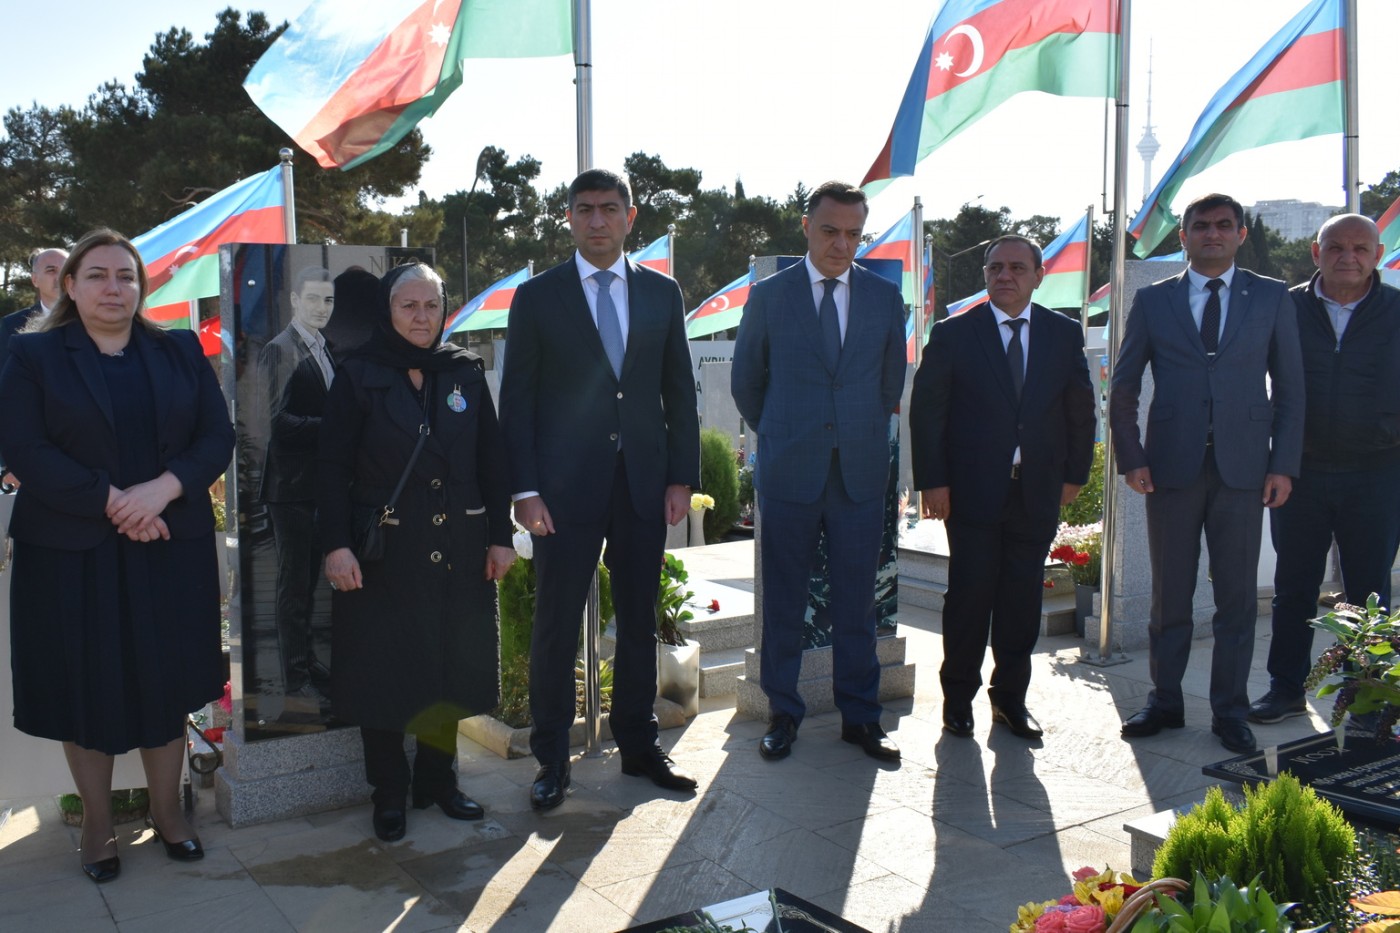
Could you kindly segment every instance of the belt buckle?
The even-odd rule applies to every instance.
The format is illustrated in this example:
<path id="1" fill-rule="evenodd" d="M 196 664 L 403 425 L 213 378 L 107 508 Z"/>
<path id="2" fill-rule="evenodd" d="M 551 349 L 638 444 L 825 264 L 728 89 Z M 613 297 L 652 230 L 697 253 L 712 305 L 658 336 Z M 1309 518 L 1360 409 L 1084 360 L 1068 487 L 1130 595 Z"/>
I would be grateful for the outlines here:
<path id="1" fill-rule="evenodd" d="M 1010 479 L 1016 480 L 1020 478 L 1021 474 L 1021 463 L 1014 463 L 1011 468 Z"/>

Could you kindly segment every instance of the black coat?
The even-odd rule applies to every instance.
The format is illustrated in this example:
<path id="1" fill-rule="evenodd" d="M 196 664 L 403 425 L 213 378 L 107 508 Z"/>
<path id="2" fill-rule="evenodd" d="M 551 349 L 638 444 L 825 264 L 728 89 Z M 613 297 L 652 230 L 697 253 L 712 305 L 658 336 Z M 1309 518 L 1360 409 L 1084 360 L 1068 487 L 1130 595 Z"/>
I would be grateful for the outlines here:
<path id="1" fill-rule="evenodd" d="M 309 501 L 315 499 L 318 434 L 328 391 L 319 364 L 300 334 L 290 325 L 265 345 L 259 357 L 260 388 L 268 394 L 268 444 L 262 479 L 261 499 L 267 502 Z M 327 351 L 335 364 L 333 350 L 328 344 Z"/>
<path id="2" fill-rule="evenodd" d="M 361 564 L 363 589 L 332 594 L 332 625 L 335 662 L 331 692 L 336 716 L 363 727 L 404 730 L 415 721 L 457 719 L 494 708 L 499 698 L 499 656 L 494 583 L 485 579 L 487 544 L 511 545 L 506 459 L 480 359 L 473 358 L 446 372 L 425 375 L 431 431 L 397 502 L 382 561 Z M 323 414 L 318 461 L 318 527 L 325 553 L 351 546 L 352 506 L 379 507 L 387 502 L 414 449 L 423 413 L 405 373 L 364 359 L 350 359 L 339 368 Z M 464 411 L 454 412 L 447 404 L 455 386 L 467 404 Z"/>

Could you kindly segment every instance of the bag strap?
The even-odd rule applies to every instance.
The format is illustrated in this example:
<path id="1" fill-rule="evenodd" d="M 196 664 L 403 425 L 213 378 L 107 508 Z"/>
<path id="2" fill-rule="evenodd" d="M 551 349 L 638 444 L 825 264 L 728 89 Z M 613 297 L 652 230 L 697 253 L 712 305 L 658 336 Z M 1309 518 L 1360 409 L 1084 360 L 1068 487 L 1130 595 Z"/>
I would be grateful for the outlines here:
<path id="1" fill-rule="evenodd" d="M 431 387 L 425 384 L 424 389 L 423 412 L 423 420 L 419 428 L 418 439 L 411 455 L 395 487 L 387 504 L 383 507 L 379 522 L 382 525 L 394 511 L 395 506 L 428 436 L 432 432 L 428 423 L 428 409 L 432 391 Z"/>

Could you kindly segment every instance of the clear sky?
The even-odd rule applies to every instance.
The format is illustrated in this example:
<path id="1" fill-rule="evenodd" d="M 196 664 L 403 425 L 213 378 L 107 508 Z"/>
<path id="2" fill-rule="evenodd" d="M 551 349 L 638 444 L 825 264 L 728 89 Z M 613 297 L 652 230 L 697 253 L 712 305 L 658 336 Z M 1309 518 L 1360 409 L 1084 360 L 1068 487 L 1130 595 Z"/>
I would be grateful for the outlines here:
<path id="1" fill-rule="evenodd" d="M 705 187 L 728 187 L 741 177 L 748 194 L 783 198 L 800 181 L 810 187 L 832 176 L 859 182 L 883 144 L 938 0 L 875 0 L 861 4 L 818 0 L 593 0 L 594 162 L 619 167 L 625 155 L 640 150 L 674 165 L 700 169 Z M 1091 203 L 1102 210 L 1105 102 L 1027 94 L 1014 99 L 923 160 L 915 177 L 897 182 L 875 198 L 868 230 L 881 231 L 921 196 L 927 218 L 952 216 L 965 201 L 1010 209 L 1016 218 L 1040 213 L 1070 219 Z M 1179 150 L 1208 99 L 1300 8 L 1305 0 L 1133 0 L 1130 125 L 1135 147 L 1146 119 L 1148 48 L 1152 48 L 1152 120 L 1160 145 L 1153 183 Z M 69 0 L 54 15 L 10 12 L 6 54 L 0 57 L 0 106 L 80 104 L 105 80 L 131 81 L 155 35 L 175 25 L 203 37 L 229 0 L 113 3 Z M 468 62 L 465 85 L 422 129 L 435 152 L 422 177 L 422 189 L 434 197 L 470 187 L 477 154 L 487 144 L 542 160 L 544 188 L 569 180 L 577 170 L 572 59 L 566 58 Z M 1225 190 L 1245 203 L 1282 197 L 1342 204 L 1340 135 L 1238 154 L 1186 184 L 1180 203 L 1207 190 Z M 1400 125 L 1393 94 L 1400 81 L 1400 0 L 1359 0 L 1361 181 L 1372 184 L 1400 165 Z M 233 6 L 264 11 L 276 23 L 297 16 L 307 0 L 263 0 Z M 1134 211 L 1142 196 L 1142 165 L 1134 150 L 1127 187 Z"/>

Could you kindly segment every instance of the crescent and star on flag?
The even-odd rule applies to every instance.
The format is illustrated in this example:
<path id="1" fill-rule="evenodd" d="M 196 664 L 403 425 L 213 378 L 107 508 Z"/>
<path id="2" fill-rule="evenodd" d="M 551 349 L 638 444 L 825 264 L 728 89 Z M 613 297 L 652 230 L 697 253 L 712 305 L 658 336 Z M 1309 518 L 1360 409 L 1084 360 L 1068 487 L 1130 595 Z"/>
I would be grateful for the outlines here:
<path id="1" fill-rule="evenodd" d="M 974 74 L 981 68 L 984 57 L 984 45 L 981 33 L 973 26 L 965 23 L 957 26 L 948 32 L 943 41 L 944 46 L 956 36 L 962 35 L 967 37 L 972 47 L 972 60 L 965 70 L 952 72 L 954 77 L 964 77 Z M 946 51 L 938 53 L 934 63 L 939 70 L 948 71 L 953 67 L 954 57 Z"/>

